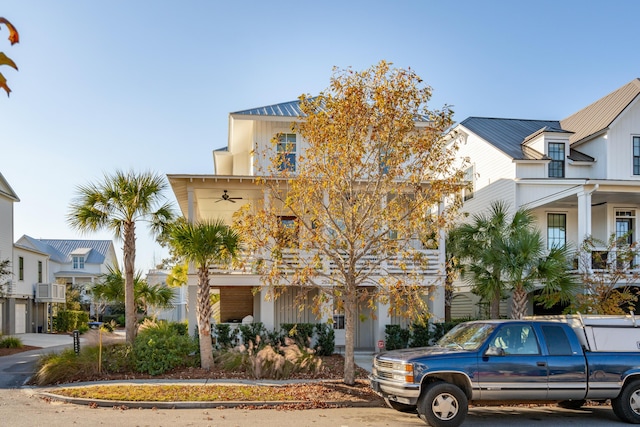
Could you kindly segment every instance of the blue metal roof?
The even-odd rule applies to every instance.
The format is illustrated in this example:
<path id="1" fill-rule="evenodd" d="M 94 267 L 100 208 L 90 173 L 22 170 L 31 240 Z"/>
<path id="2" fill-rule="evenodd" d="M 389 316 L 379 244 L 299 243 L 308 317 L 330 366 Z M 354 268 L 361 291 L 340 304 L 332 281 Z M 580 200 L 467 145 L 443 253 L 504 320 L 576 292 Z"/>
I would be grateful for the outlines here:
<path id="1" fill-rule="evenodd" d="M 303 117 L 304 115 L 300 108 L 300 101 L 298 100 L 293 101 L 245 110 L 230 113 L 234 115 L 243 115 L 266 116 L 289 117 Z"/>
<path id="2" fill-rule="evenodd" d="M 85 263 L 92 264 L 103 264 L 107 253 L 113 244 L 111 240 L 73 240 L 51 239 L 35 239 L 28 236 L 25 236 L 34 247 L 41 252 L 49 254 L 52 260 L 61 263 L 67 263 L 72 262 L 71 253 L 78 249 L 85 248 L 91 248 L 85 260 Z"/>
<path id="3" fill-rule="evenodd" d="M 542 158 L 531 153 L 532 150 L 523 150 L 523 141 L 528 137 L 544 129 L 545 131 L 564 132 L 561 127 L 560 122 L 556 120 L 532 120 L 514 119 L 470 117 L 460 123 L 460 124 L 488 142 L 514 159 L 521 160 L 530 160 L 537 157 Z"/>

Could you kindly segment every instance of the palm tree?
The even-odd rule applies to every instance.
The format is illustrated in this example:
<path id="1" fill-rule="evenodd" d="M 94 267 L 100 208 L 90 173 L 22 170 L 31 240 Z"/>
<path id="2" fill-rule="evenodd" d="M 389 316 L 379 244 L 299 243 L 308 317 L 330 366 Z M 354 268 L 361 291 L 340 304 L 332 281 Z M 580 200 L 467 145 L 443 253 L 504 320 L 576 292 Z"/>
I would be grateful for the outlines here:
<path id="1" fill-rule="evenodd" d="M 521 208 L 509 217 L 507 204 L 495 201 L 491 206 L 488 214 L 476 214 L 471 223 L 459 226 L 451 232 L 454 243 L 452 249 L 466 265 L 466 270 L 471 273 L 470 281 L 476 293 L 491 303 L 491 318 L 499 318 L 499 302 L 505 292 L 512 291 L 512 317 L 521 319 L 526 313 L 528 294 L 538 284 L 542 285 L 542 303 L 548 305 L 553 302 L 570 300 L 575 287 L 572 277 L 568 272 L 568 247 L 555 247 L 547 252 L 541 233 L 535 227 L 535 218 L 530 211 Z"/>
<path id="2" fill-rule="evenodd" d="M 166 180 L 161 175 L 148 172 L 141 173 L 117 171 L 112 175 L 105 174 L 103 182 L 78 187 L 78 196 L 71 204 L 68 222 L 72 228 L 87 232 L 108 229 L 112 231 L 117 239 L 124 241 L 123 253 L 125 276 L 125 304 L 126 338 L 128 343 L 133 344 L 136 333 L 136 310 L 134 294 L 134 283 L 136 248 L 136 222 L 147 221 L 153 234 L 159 234 L 167 223 L 174 217 L 170 203 L 165 202 L 163 193 L 167 187 Z"/>
<path id="3" fill-rule="evenodd" d="M 171 289 L 160 284 L 150 285 L 146 280 L 142 278 L 142 273 L 138 270 L 134 276 L 134 295 L 136 311 L 141 311 L 147 316 L 150 305 L 160 308 L 172 308 L 173 293 Z M 109 266 L 106 274 L 102 275 L 99 282 L 95 284 L 92 290 L 92 294 L 97 300 L 118 303 L 125 303 L 125 280 L 120 269 L 121 268 Z"/>
<path id="4" fill-rule="evenodd" d="M 197 316 L 200 347 L 201 365 L 202 369 L 210 369 L 213 363 L 210 317 L 212 313 L 209 280 L 209 267 L 215 263 L 228 262 L 235 258 L 240 248 L 240 236 L 222 221 L 208 221 L 193 223 L 178 219 L 168 230 L 168 241 L 174 255 L 186 261 L 194 264 L 197 269 L 198 280 L 197 303 Z"/>

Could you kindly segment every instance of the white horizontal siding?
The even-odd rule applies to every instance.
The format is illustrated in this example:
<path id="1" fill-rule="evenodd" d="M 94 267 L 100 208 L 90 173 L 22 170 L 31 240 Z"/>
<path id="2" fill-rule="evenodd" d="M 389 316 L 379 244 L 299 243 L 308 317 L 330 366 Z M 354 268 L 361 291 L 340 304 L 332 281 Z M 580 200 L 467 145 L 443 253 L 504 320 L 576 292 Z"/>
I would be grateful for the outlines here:
<path id="1" fill-rule="evenodd" d="M 632 166 L 632 135 L 640 136 L 640 103 L 635 102 L 616 119 L 610 128 L 606 142 L 607 154 L 608 179 L 622 179 L 626 180 L 631 179 L 640 181 L 640 176 L 634 176 Z"/>

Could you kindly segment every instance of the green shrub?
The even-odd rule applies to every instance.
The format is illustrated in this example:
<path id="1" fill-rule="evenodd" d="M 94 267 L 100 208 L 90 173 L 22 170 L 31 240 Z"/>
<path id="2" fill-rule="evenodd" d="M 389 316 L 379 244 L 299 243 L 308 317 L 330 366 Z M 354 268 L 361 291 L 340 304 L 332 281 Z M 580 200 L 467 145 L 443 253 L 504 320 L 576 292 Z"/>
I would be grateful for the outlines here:
<path id="1" fill-rule="evenodd" d="M 243 324 L 238 327 L 241 339 L 243 344 L 248 345 L 252 342 L 254 346 L 263 346 L 268 344 L 268 338 L 266 333 L 266 329 L 261 321 L 255 323 L 247 324 Z"/>
<path id="2" fill-rule="evenodd" d="M 288 323 L 281 324 L 281 329 L 286 335 L 292 339 L 301 347 L 310 347 L 311 341 L 315 327 L 315 324 L 307 323 L 298 323 L 296 324 Z"/>
<path id="3" fill-rule="evenodd" d="M 237 342 L 237 338 L 238 330 L 234 328 L 233 331 L 229 324 L 216 324 L 215 328 L 216 348 L 220 349 L 233 347 Z"/>
<path id="4" fill-rule="evenodd" d="M 22 348 L 23 344 L 20 338 L 8 336 L 9 337 L 4 337 L 0 338 L 0 348 Z"/>
<path id="5" fill-rule="evenodd" d="M 411 335 L 409 347 L 425 347 L 433 344 L 432 342 L 433 336 L 431 323 L 413 323 L 410 329 Z"/>
<path id="6" fill-rule="evenodd" d="M 165 322 L 153 325 L 145 322 L 145 327 L 141 330 L 136 338 L 133 349 L 136 371 L 153 375 L 158 375 L 180 366 L 192 366 L 200 359 L 195 357 L 197 347 L 193 339 L 187 335 L 178 335 L 170 324 Z"/>
<path id="7" fill-rule="evenodd" d="M 188 335 L 188 327 L 187 323 L 181 322 L 182 323 L 174 322 L 170 322 L 169 325 L 170 329 L 174 331 L 177 335 L 186 336 Z"/>
<path id="8" fill-rule="evenodd" d="M 334 353 L 335 349 L 335 333 L 332 325 L 325 323 L 321 323 L 316 325 L 315 324 L 316 338 L 316 344 L 314 348 L 317 355 L 322 356 L 330 356 Z"/>
<path id="9" fill-rule="evenodd" d="M 64 310 L 58 312 L 58 315 L 54 317 L 54 330 L 57 332 L 70 332 L 74 330 L 84 331 L 85 333 L 88 329 L 89 315 L 86 311 Z"/>
<path id="10" fill-rule="evenodd" d="M 385 325 L 385 349 L 388 350 L 407 348 L 409 342 L 410 336 L 410 331 L 401 327 L 400 325 Z"/>

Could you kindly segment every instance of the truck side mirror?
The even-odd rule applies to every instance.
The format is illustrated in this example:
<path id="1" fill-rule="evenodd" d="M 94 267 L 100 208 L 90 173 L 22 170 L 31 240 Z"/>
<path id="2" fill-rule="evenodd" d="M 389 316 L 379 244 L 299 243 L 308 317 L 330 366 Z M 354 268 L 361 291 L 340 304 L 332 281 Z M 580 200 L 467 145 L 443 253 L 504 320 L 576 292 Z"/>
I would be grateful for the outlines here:
<path id="1" fill-rule="evenodd" d="M 505 352 L 503 348 L 494 346 L 489 346 L 484 355 L 487 356 L 504 356 Z"/>

